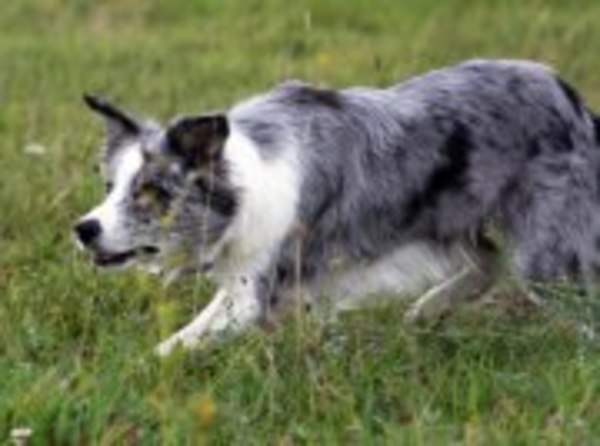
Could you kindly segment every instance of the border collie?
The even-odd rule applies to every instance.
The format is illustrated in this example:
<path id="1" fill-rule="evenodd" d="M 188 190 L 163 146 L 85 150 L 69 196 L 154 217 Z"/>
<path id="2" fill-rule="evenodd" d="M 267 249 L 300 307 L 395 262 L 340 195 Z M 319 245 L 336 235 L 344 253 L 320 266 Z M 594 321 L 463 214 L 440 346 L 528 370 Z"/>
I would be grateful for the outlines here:
<path id="1" fill-rule="evenodd" d="M 88 107 L 105 119 L 107 134 L 100 167 L 106 186 L 105 200 L 79 220 L 75 227 L 76 237 L 100 267 L 126 268 L 135 265 L 174 278 L 193 271 L 213 277 L 219 288 L 213 299 L 193 321 L 158 346 L 158 353 L 165 356 L 179 344 L 189 348 L 226 332 L 240 332 L 254 324 L 274 320 L 292 306 L 343 309 L 356 307 L 384 294 L 419 295 L 406 316 L 412 321 L 435 316 L 461 301 L 482 294 L 497 278 L 500 257 L 493 234 L 500 234 L 509 252 L 511 270 L 528 286 L 539 281 L 573 280 L 592 287 L 600 273 L 600 235 L 598 214 L 599 124 L 574 90 L 546 66 L 526 61 L 471 61 L 423 75 L 386 89 L 360 88 L 333 90 L 293 81 L 236 105 L 227 111 L 181 117 L 164 126 L 139 120 L 99 97 L 85 96 Z"/>

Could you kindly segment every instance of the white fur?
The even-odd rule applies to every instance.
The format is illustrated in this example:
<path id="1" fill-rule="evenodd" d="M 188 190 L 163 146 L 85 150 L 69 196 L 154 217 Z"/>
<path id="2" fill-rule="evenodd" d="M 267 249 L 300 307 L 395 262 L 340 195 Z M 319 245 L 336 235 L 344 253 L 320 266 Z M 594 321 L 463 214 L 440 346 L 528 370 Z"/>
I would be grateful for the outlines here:
<path id="1" fill-rule="evenodd" d="M 131 248 L 130 243 L 119 208 L 130 192 L 130 185 L 143 164 L 140 142 L 135 142 L 119 151 L 111 162 L 112 170 L 108 176 L 113 185 L 112 189 L 103 202 L 83 217 L 82 220 L 96 219 L 100 223 L 102 231 L 98 241 L 99 245 L 103 250 L 111 252 L 120 252 Z"/>
<path id="2" fill-rule="evenodd" d="M 255 292 L 255 277 L 265 268 L 280 245 L 294 227 L 301 182 L 296 146 L 291 140 L 290 146 L 271 159 L 263 159 L 258 148 L 242 133 L 233 126 L 224 148 L 224 156 L 230 172 L 230 182 L 240 193 L 240 206 L 233 223 L 214 251 L 218 271 L 215 278 L 220 282 L 220 289 L 213 299 L 193 321 L 156 347 L 159 355 L 168 355 L 178 344 L 191 348 L 203 341 L 216 338 L 220 333 L 244 331 L 260 317 L 261 306 Z M 399 249 L 372 264 L 353 266 L 348 269 L 340 269 L 324 282 L 319 283 L 309 294 L 319 294 L 330 298 L 335 310 L 353 309 L 378 295 L 405 296 L 422 292 L 432 285 L 440 285 L 459 270 L 465 259 L 457 252 L 436 250 L 423 243 L 415 243 Z M 104 202 L 87 214 L 84 219 L 96 218 L 101 223 L 102 233 L 99 242 L 103 250 L 119 252 L 129 248 L 130 241 L 118 209 L 130 192 L 132 182 L 143 163 L 140 143 L 134 143 L 119 152 L 112 161 L 109 177 L 114 185 Z M 432 299 L 426 299 L 430 308 Z"/>
<path id="3" fill-rule="evenodd" d="M 354 309 L 376 301 L 373 297 L 392 298 L 403 298 L 420 294 L 431 288 L 435 293 L 427 292 L 411 309 L 408 314 L 415 320 L 424 313 L 439 313 L 450 306 L 449 297 L 437 291 L 447 287 L 449 277 L 455 281 L 464 275 L 465 267 L 468 262 L 467 254 L 459 247 L 446 250 L 437 250 L 424 243 L 414 243 L 398 249 L 387 256 L 373 263 L 340 270 L 308 292 L 309 296 L 317 294 L 328 299 L 334 312 Z M 169 355 L 178 344 L 188 348 L 196 346 L 203 341 L 210 341 L 225 332 L 233 333 L 242 331 L 252 325 L 260 316 L 260 307 L 251 275 L 239 274 L 249 279 L 242 281 L 239 277 L 220 289 L 213 299 L 193 321 L 158 346 L 157 353 L 162 356 Z"/>
<path id="4" fill-rule="evenodd" d="M 193 321 L 158 346 L 157 351 L 160 355 L 167 355 L 179 344 L 191 348 L 204 340 L 214 339 L 218 333 L 243 331 L 260 317 L 260 303 L 255 293 L 255 278 L 268 264 L 278 247 L 294 226 L 300 187 L 300 173 L 294 145 L 280 157 L 267 160 L 262 159 L 258 148 L 241 133 L 234 128 L 224 150 L 233 185 L 241 192 L 240 208 L 233 224 L 220 244 L 221 254 L 226 253 L 221 260 L 221 272 L 215 276 L 222 286 L 215 297 Z M 371 264 L 341 268 L 324 281 L 317 284 L 307 294 L 328 297 L 334 310 L 341 311 L 355 308 L 377 296 L 407 296 L 422 293 L 431 287 L 442 284 L 465 266 L 465 254 L 460 247 L 442 250 L 423 243 L 414 243 L 398 249 L 387 256 Z"/>
<path id="5" fill-rule="evenodd" d="M 405 321 L 413 323 L 423 320 L 433 320 L 452 308 L 459 299 L 465 299 L 469 296 L 466 291 L 461 295 L 455 291 L 461 287 L 470 286 L 479 275 L 477 268 L 474 266 L 466 266 L 448 278 L 430 289 L 417 300 L 404 315 Z"/>
<path id="6" fill-rule="evenodd" d="M 214 275 L 221 287 L 215 297 L 192 322 L 158 346 L 156 351 L 163 356 L 169 354 L 178 344 L 191 347 L 222 332 L 241 331 L 251 325 L 260 317 L 261 307 L 256 292 L 256 276 L 267 266 L 275 251 L 294 225 L 299 194 L 299 171 L 296 161 L 295 146 L 281 152 L 286 154 L 267 160 L 261 158 L 258 148 L 234 126 L 224 148 L 224 155 L 230 174 L 230 181 L 240 194 L 240 205 L 234 221 L 214 252 L 217 271 Z"/>
<path id="7" fill-rule="evenodd" d="M 279 155 L 268 160 L 261 157 L 259 149 L 242 133 L 232 126 L 231 133 L 224 147 L 224 157 L 229 168 L 231 184 L 240 192 L 240 206 L 234 221 L 225 237 L 232 256 L 226 260 L 234 262 L 229 267 L 246 270 L 251 273 L 263 268 L 271 258 L 273 251 L 289 233 L 295 222 L 297 204 L 299 199 L 300 179 L 299 168 L 296 161 L 297 151 L 293 144 Z"/>
<path id="8" fill-rule="evenodd" d="M 388 298 L 402 298 L 413 297 L 442 282 L 448 277 L 453 275 L 465 262 L 460 249 L 437 250 L 425 243 L 413 243 L 397 249 L 388 255 L 372 263 L 363 265 L 356 265 L 335 274 L 324 283 L 320 285 L 319 293 L 330 299 L 336 310 L 346 310 L 355 308 L 363 305 L 367 302 L 374 303 L 373 297 Z"/>
<path id="9" fill-rule="evenodd" d="M 227 289 L 221 288 L 211 301 L 193 321 L 158 345 L 156 351 L 161 357 L 169 354 L 179 345 L 188 348 L 196 346 L 203 341 L 210 341 L 227 332 L 234 333 L 245 330 L 260 317 L 260 304 L 253 291 L 253 283 L 238 281 L 236 285 Z"/>

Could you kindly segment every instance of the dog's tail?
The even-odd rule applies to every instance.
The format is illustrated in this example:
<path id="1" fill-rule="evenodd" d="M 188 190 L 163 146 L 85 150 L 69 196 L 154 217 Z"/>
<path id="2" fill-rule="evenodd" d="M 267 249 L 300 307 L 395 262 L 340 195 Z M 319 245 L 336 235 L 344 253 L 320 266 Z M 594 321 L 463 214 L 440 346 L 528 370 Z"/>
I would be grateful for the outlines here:
<path id="1" fill-rule="evenodd" d="M 596 144 L 600 149 L 600 116 L 588 108 L 577 91 L 567 82 L 558 76 L 555 79 L 565 97 L 579 116 L 586 114 L 588 115 L 592 123 L 595 136 Z"/>

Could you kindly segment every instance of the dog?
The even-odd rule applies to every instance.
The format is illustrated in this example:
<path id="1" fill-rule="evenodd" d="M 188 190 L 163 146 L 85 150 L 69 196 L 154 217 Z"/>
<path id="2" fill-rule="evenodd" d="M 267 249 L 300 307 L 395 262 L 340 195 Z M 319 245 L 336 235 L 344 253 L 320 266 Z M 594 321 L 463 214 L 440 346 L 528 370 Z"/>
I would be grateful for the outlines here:
<path id="1" fill-rule="evenodd" d="M 101 172 L 107 188 L 104 201 L 80 219 L 73 230 L 98 267 L 123 269 L 134 266 L 165 275 L 168 281 L 188 273 L 205 274 L 217 282 L 219 291 L 201 313 L 189 324 L 157 346 L 159 355 L 168 355 L 176 346 L 193 347 L 228 333 L 240 333 L 254 325 L 277 320 L 291 308 L 353 309 L 386 294 L 420 296 L 407 311 L 408 321 L 436 317 L 463 301 L 483 294 L 497 279 L 501 255 L 493 234 L 500 234 L 509 251 L 510 267 L 524 285 L 570 280 L 593 288 L 600 270 L 600 228 L 598 214 L 600 147 L 600 121 L 586 107 L 579 94 L 547 66 L 529 61 L 477 60 L 430 72 L 386 89 L 360 88 L 334 90 L 291 80 L 222 112 L 183 116 L 165 126 L 136 118 L 100 97 L 85 96 L 86 104 L 106 121 L 106 142 L 101 154 Z"/>

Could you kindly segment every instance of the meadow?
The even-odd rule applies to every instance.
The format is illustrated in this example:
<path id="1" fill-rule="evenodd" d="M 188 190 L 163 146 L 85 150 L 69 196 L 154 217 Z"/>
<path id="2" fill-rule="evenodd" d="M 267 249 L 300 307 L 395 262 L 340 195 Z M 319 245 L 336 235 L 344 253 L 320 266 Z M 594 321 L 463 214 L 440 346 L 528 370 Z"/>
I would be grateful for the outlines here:
<path id="1" fill-rule="evenodd" d="M 385 86 L 430 69 L 473 57 L 533 58 L 550 64 L 582 92 L 590 108 L 600 111 L 600 2 L 593 0 L 442 0 L 306 0 L 291 2 L 272 0 L 223 1 L 177 0 L 24 0 L 3 2 L 0 18 L 0 444 L 10 444 L 10 431 L 18 426 L 33 429 L 29 444 L 79 444 L 400 445 L 600 445 L 600 344 L 590 329 L 600 329 L 600 304 L 557 289 L 547 312 L 530 311 L 512 298 L 509 281 L 491 306 L 462 311 L 432 327 L 405 327 L 399 305 L 347 315 L 326 328 L 309 317 L 292 319 L 286 329 L 269 334 L 258 331 L 229 343 L 160 360 L 151 353 L 154 344 L 204 306 L 214 287 L 198 277 L 166 288 L 155 278 L 132 274 L 98 273 L 73 246 L 70 232 L 73 221 L 101 198 L 103 187 L 93 168 L 103 135 L 100 123 L 82 106 L 82 92 L 102 93 L 143 116 L 167 120 L 178 114 L 225 108 L 284 79 L 297 78 L 337 87 L 360 84 Z"/>

